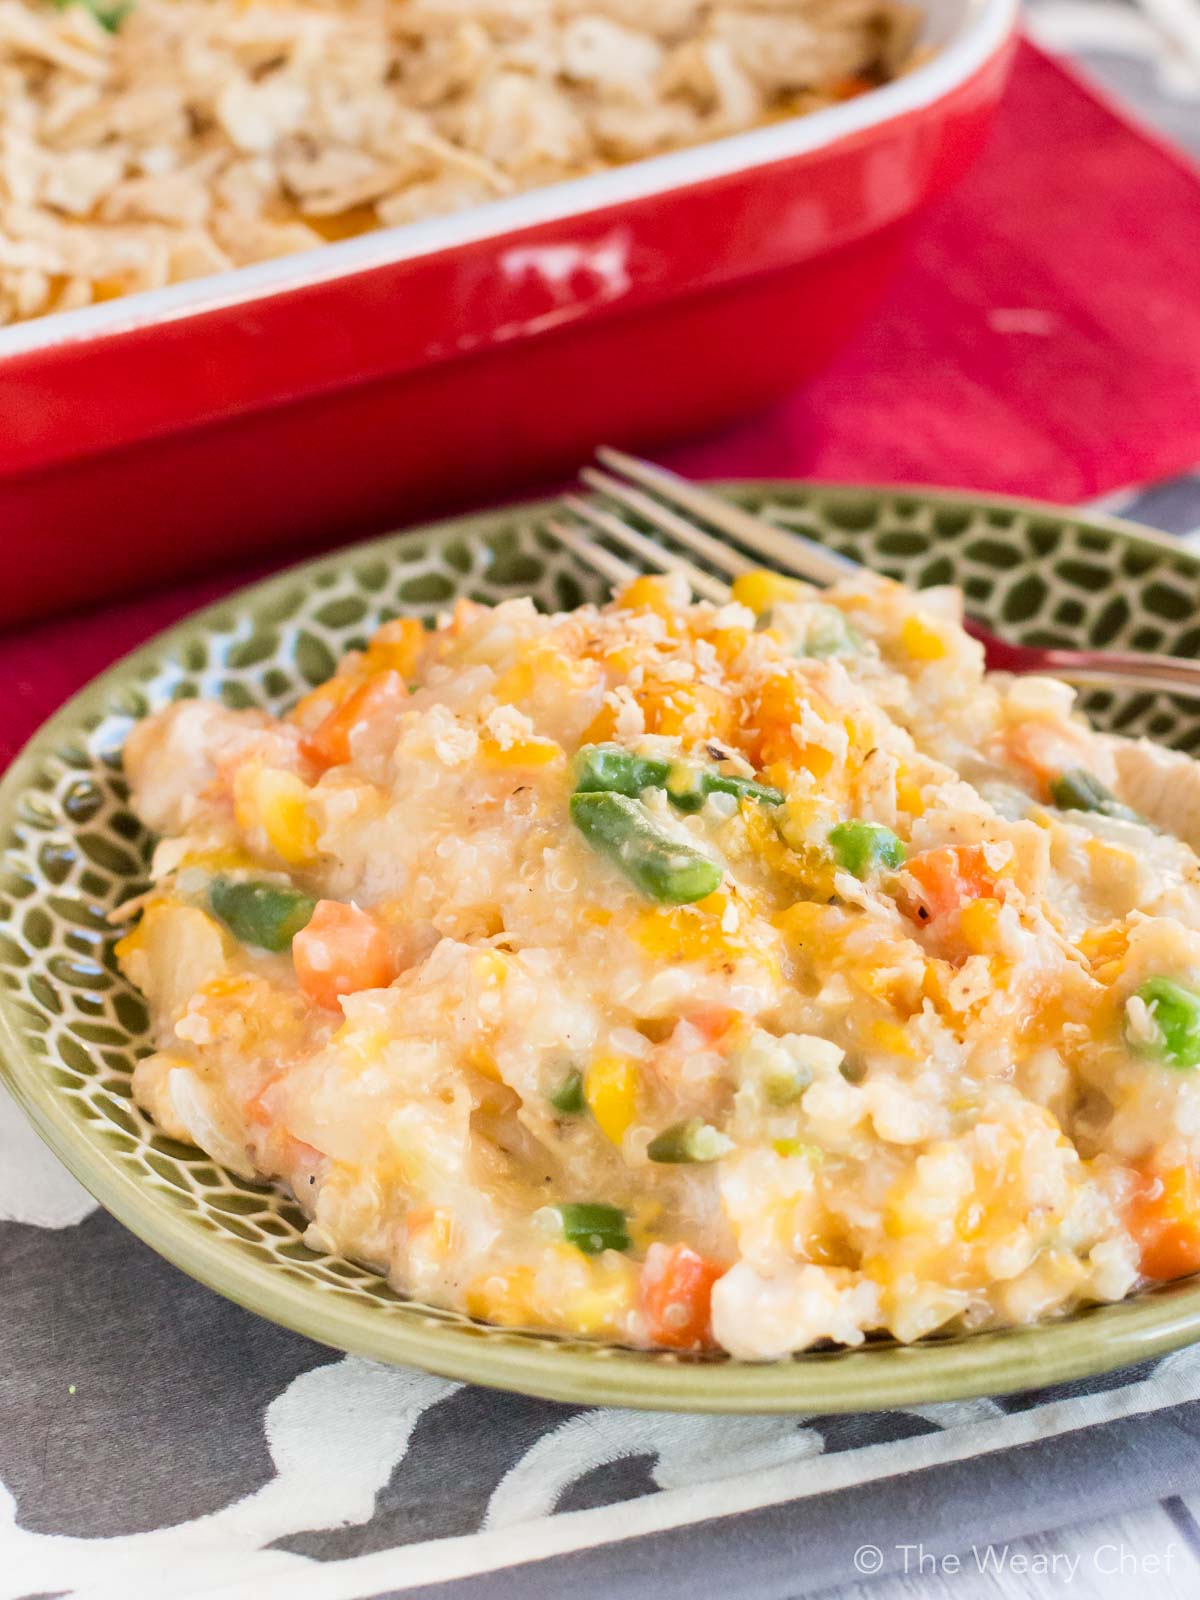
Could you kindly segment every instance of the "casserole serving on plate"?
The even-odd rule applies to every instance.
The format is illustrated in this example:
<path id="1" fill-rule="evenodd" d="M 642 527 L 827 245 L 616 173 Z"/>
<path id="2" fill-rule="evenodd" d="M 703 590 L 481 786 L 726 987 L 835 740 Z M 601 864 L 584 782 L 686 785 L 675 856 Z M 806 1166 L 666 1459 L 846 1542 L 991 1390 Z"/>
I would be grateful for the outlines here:
<path id="1" fill-rule="evenodd" d="M 524 1004 L 527 1032 L 561 1025 L 570 999 L 577 1063 L 541 1059 L 529 1081 L 530 1108 L 544 1107 L 581 1155 L 570 1188 L 553 1182 L 554 1167 L 525 1168 L 527 1143 L 503 1121 L 513 1101 L 490 1073 L 523 1071 L 525 1046 L 499 1028 L 491 1057 L 476 1053 L 470 1070 L 482 1096 L 495 1096 L 488 1116 L 515 1169 L 481 1168 L 503 1210 L 514 1197 L 531 1215 L 546 1209 L 524 1242 L 569 1274 L 571 1317 L 563 1300 L 546 1302 L 551 1315 L 503 1296 L 525 1290 L 521 1262 L 482 1278 L 464 1310 L 434 1282 L 393 1274 L 412 1299 L 349 1256 L 381 1256 L 351 1236 L 374 1202 L 370 1185 L 358 1197 L 335 1184 L 327 1190 L 322 1169 L 295 1166 L 290 1175 L 317 1197 L 316 1230 L 297 1203 L 248 1172 L 241 1128 L 222 1142 L 221 1085 L 256 1069 L 236 1039 L 243 1019 L 249 1031 L 270 1005 L 293 1005 L 294 985 L 301 980 L 318 1010 L 296 1013 L 300 1033 L 278 1053 L 290 1063 L 288 1083 L 245 1083 L 264 1153 L 285 1127 L 302 1143 L 351 1140 L 393 1118 L 369 1117 L 359 1124 L 353 1098 L 383 1087 L 362 992 L 345 1003 L 351 1027 L 325 1002 L 347 988 L 347 934 L 359 959 L 398 953 L 377 930 L 326 906 L 319 917 L 295 893 L 348 904 L 344 879 L 271 868 L 272 895 L 261 895 L 231 843 L 211 840 L 225 854 L 177 866 L 173 890 L 170 861 L 159 856 L 158 906 L 133 930 L 129 897 L 146 892 L 153 840 L 134 809 L 170 836 L 173 821 L 157 809 L 163 780 L 199 829 L 207 826 L 209 804 L 194 788 L 196 758 L 212 753 L 203 740 L 160 763 L 152 754 L 164 724 L 212 732 L 257 724 L 276 757 L 226 769 L 255 849 L 274 832 L 271 848 L 302 856 L 311 845 L 299 772 L 289 774 L 283 761 L 301 728 L 315 755 L 339 756 L 342 734 L 367 751 L 374 718 L 357 696 L 392 695 L 419 708 L 461 694 L 487 677 L 489 652 L 512 647 L 477 631 L 491 626 L 478 604 L 534 598 L 539 614 L 605 598 L 596 573 L 553 536 L 556 508 L 545 504 L 474 518 L 383 541 L 281 575 L 220 604 L 123 661 L 61 711 L 15 763 L 0 789 L 0 1058 L 5 1080 L 52 1146 L 119 1218 L 186 1270 L 242 1303 L 333 1345 L 414 1366 L 572 1400 L 718 1410 L 869 1409 L 1045 1384 L 1123 1364 L 1187 1343 L 1200 1327 L 1200 1290 L 1191 1282 L 1158 1283 L 1195 1265 L 1200 1228 L 1187 1144 L 1195 1130 L 1182 1110 L 1196 1097 L 1194 999 L 1162 984 L 1191 985 L 1192 953 L 1154 942 L 1156 918 L 1138 917 L 1122 929 L 1105 922 L 1076 960 L 1065 948 L 1084 904 L 1074 889 L 1053 893 L 1042 932 L 1068 966 L 1058 966 L 1043 999 L 1053 1035 L 1049 1056 L 1030 1038 L 1020 1048 L 1022 1078 L 982 1071 L 960 1101 L 956 1090 L 943 1108 L 970 1123 L 973 1091 L 987 1092 L 989 1130 L 966 1165 L 944 1147 L 945 1140 L 908 1122 L 882 1092 L 890 1073 L 879 1054 L 903 1046 L 906 1026 L 847 1041 L 845 1074 L 837 1050 L 813 1053 L 826 1013 L 797 1016 L 787 1026 L 793 1036 L 782 1055 L 748 1033 L 734 1067 L 749 1086 L 746 1123 L 727 1121 L 719 1104 L 702 1114 L 693 1105 L 715 1052 L 677 1038 L 703 1072 L 660 1104 L 649 1080 L 672 1082 L 672 1036 L 649 1026 L 640 1043 L 621 1029 L 617 1049 L 655 1058 L 649 1070 L 596 1072 L 576 994 L 591 974 L 603 988 L 627 957 L 654 992 L 660 1012 L 681 996 L 661 992 L 673 951 L 697 934 L 701 982 L 744 987 L 761 963 L 752 947 L 725 971 L 728 942 L 770 942 L 790 929 L 814 964 L 804 1003 L 837 1009 L 860 977 L 872 991 L 852 1007 L 855 1017 L 881 1021 L 879 1008 L 908 1003 L 896 964 L 844 966 L 863 932 L 921 942 L 929 958 L 909 1026 L 939 1039 L 953 1011 L 982 1004 L 990 1019 L 971 1037 L 984 1055 L 1008 1004 L 1040 981 L 1036 962 L 1011 969 L 953 941 L 1007 942 L 1027 877 L 1048 849 L 1056 872 L 1086 886 L 1085 920 L 1105 916 L 1139 873 L 1158 879 L 1146 900 L 1171 919 L 1192 891 L 1170 863 L 1186 859 L 1170 833 L 1194 827 L 1194 794 L 1171 788 L 1171 826 L 1157 835 L 1116 813 L 1112 798 L 1075 775 L 1067 789 L 1057 781 L 1076 760 L 1074 726 L 1066 748 L 1055 748 L 1065 729 L 1054 695 L 1038 700 L 1028 679 L 1007 709 L 1015 712 L 1011 756 L 1022 766 L 1011 784 L 996 772 L 987 826 L 1029 849 L 1028 863 L 1002 884 L 1015 858 L 963 834 L 984 815 L 967 784 L 940 795 L 914 770 L 911 784 L 892 783 L 899 810 L 889 837 L 878 824 L 835 834 L 816 827 L 816 854 L 800 868 L 817 898 L 805 900 L 802 878 L 773 876 L 760 884 L 769 899 L 777 891 L 812 908 L 764 925 L 753 904 L 725 927 L 727 906 L 647 899 L 639 885 L 689 897 L 707 888 L 719 868 L 727 880 L 710 893 L 740 892 L 760 871 L 754 851 L 738 853 L 738 827 L 764 844 L 781 869 L 796 863 L 774 850 L 774 821 L 784 802 L 709 748 L 675 768 L 651 753 L 627 782 L 628 761 L 611 759 L 613 745 L 629 734 L 622 726 L 588 731 L 593 747 L 586 772 L 548 762 L 528 784 L 533 806 L 520 825 L 545 830 L 556 875 L 553 901 L 522 904 L 520 872 L 490 874 L 512 905 L 512 918 L 572 915 L 581 891 L 590 917 L 610 913 L 611 952 L 602 969 L 574 961 L 563 1002 Z M 1188 650 L 1196 586 L 1196 558 L 1151 536 L 1092 516 L 1084 521 L 1048 506 L 928 491 L 839 489 L 798 485 L 739 485 L 741 502 L 917 586 L 946 578 L 968 587 L 973 611 L 1017 640 L 1128 645 L 1152 627 L 1162 649 Z M 689 1245 L 698 1257 L 721 1242 L 687 1209 L 687 1232 L 675 1199 L 685 1191 L 698 1201 L 727 1161 L 735 1178 L 748 1149 L 762 1149 L 809 1196 L 808 1165 L 817 1147 L 831 1152 L 817 1167 L 819 1198 L 837 1233 L 843 1213 L 850 1230 L 870 1228 L 838 1180 L 848 1154 L 831 1111 L 871 1100 L 871 1120 L 887 1149 L 879 1147 L 878 1172 L 918 1154 L 916 1188 L 902 1184 L 891 1225 L 875 1239 L 881 1280 L 929 1247 L 915 1276 L 927 1285 L 948 1265 L 950 1290 L 981 1288 L 996 1315 L 968 1334 L 970 1318 L 904 1344 L 930 1326 L 934 1300 L 907 1298 L 907 1291 L 880 1311 L 896 1338 L 873 1332 L 856 1350 L 817 1348 L 774 1362 L 749 1360 L 739 1296 L 744 1271 L 719 1295 L 714 1333 L 739 1349 L 737 1359 L 687 1347 L 700 1340 L 673 1310 L 680 1302 L 679 1266 L 698 1269 L 672 1246 Z M 466 932 L 478 909 L 471 897 L 489 879 L 497 811 L 483 791 L 506 782 L 521 788 L 503 762 L 554 754 L 546 741 L 520 746 L 514 717 L 502 716 L 463 764 L 461 778 L 482 799 L 472 832 L 440 837 L 407 811 L 397 848 L 371 850 L 364 857 L 384 874 L 414 841 L 430 858 L 424 889 L 444 887 L 443 902 L 433 915 L 444 925 L 446 915 L 463 915 L 458 932 L 475 939 L 484 977 L 510 968 L 489 918 Z M 145 986 L 158 1024 L 174 1012 L 154 987 L 207 948 L 222 970 L 210 974 L 214 1002 L 231 984 L 257 984 L 263 1002 L 227 1012 L 184 996 L 185 1020 L 173 1043 L 158 1032 L 120 965 Z M 1195 749 L 1195 705 L 1163 694 L 1092 699 L 1097 728 L 1135 738 L 1143 734 L 1182 750 Z M 410 659 L 416 619 L 464 598 L 456 639 L 480 659 L 461 668 Z M 953 629 L 935 613 L 944 595 L 930 594 L 915 603 L 931 613 L 905 628 L 899 643 L 933 693 L 942 693 L 938 648 L 954 641 Z M 317 782 L 323 805 L 341 806 L 347 862 L 356 827 L 387 833 L 386 809 L 373 819 L 357 810 L 355 771 L 336 764 Z M 314 1105 L 306 1095 L 291 1095 L 314 1077 L 310 1067 L 346 1074 L 347 1095 L 333 1096 L 336 1117 L 320 1130 L 299 1120 Z M 1000 1177 L 981 1207 L 947 1202 L 940 1185 L 979 1167 Z M 945 902 L 964 868 L 999 874 L 994 895 L 980 895 L 969 918 Z M 1147 817 L 1168 797 L 1151 770 L 1145 790 L 1120 771 L 1112 777 L 1123 801 Z M 445 1143 L 431 1138 L 411 1140 L 406 1172 L 442 1185 L 446 1174 L 437 1167 Z M 1088 1008 L 1099 984 L 1114 1002 L 1101 1001 L 1092 1043 L 1074 1030 L 1075 1014 L 1058 1030 L 1054 1007 Z M 808 649 L 854 645 L 823 611 L 803 619 Z M 870 752 L 876 729 L 843 695 L 839 703 L 867 739 L 853 781 L 860 785 L 880 763 Z M 422 1257 L 441 1258 L 446 1220 L 417 1209 Z M 434 1062 L 428 1075 L 438 1105 L 426 1109 L 453 1122 L 459 1095 Z M 641 846 L 631 855 L 605 823 L 604 814 L 637 811 Z M 1033 1103 L 1053 1101 L 1079 1141 L 1079 1157 L 1058 1141 Z M 338 1033 L 333 1056 L 305 1057 L 305 1030 L 322 1028 L 324 1015 Z M 806 723 L 806 771 L 826 765 L 816 748 L 831 719 L 820 709 Z M 822 898 L 819 873 L 827 846 L 849 865 L 833 875 L 838 909 Z M 966 852 L 946 875 L 934 827 L 955 829 Z M 1079 1051 L 1080 1079 L 1055 1079 L 1055 1038 Z M 690 715 L 686 695 L 647 695 L 643 711 Z M 271 951 L 308 911 L 314 925 L 298 952 Z M 835 691 L 844 670 L 836 653 L 805 667 Z M 1050 1277 L 1027 1276 L 1028 1229 L 1043 1230 L 1038 1259 Z M 203 940 L 168 941 L 179 913 L 205 932 Z M 439 1038 L 418 1016 L 418 997 L 391 1020 Z M 659 1316 L 662 1324 L 604 1326 L 604 1314 Z M 1076 1294 L 1091 1302 L 1155 1280 L 1118 1303 L 1070 1308 Z M 1024 1141 L 1000 1136 L 1004 1118 L 1031 1119 Z M 331 669 L 346 649 L 375 654 L 347 660 L 341 677 L 324 690 Z M 653 631 L 628 605 L 616 609 L 641 639 Z M 756 718 L 759 731 L 786 734 L 794 720 Z M 652 832 L 673 838 L 666 877 Z M 746 1235 L 747 1250 L 775 1249 L 774 1234 Z M 385 886 L 375 882 L 361 904 L 378 911 Z M 1050 1313 L 1052 1321 L 1009 1328 L 995 1324 Z M 518 1185 L 522 1173 L 538 1178 L 540 1203 Z M 570 714 L 575 698 L 552 699 L 548 715 Z M 363 670 L 387 661 L 374 687 L 359 682 Z M 824 1330 L 844 1339 L 858 1330 L 852 1320 Z M 761 1186 L 731 1193 L 731 1202 L 761 1198 Z M 1018 1218 L 1004 1217 L 1009 1195 L 1023 1198 Z M 623 1178 L 614 1132 L 632 1163 Z M 641 1211 L 643 1199 L 663 1199 L 659 1215 Z M 535 632 L 540 625 L 525 603 L 517 608 Z M 395 1125 L 396 1136 L 411 1130 L 411 1110 Z M 1114 594 L 1120 589 L 1123 621 L 1113 622 Z M 777 673 L 756 677 L 773 696 Z M 953 739 L 955 712 L 936 736 Z M 855 809 L 860 823 L 869 809 L 865 790 Z M 602 1282 L 580 1283 L 593 1262 Z M 254 1163 L 256 1172 L 279 1170 L 269 1158 Z M 677 1349 L 634 1349 L 631 1344 L 670 1344 Z M 641 1267 L 647 1281 L 633 1285 L 631 1268 Z M 282 910 L 288 927 L 267 927 Z M 126 906 L 119 930 L 108 917 Z M 817 1285 L 811 1275 L 799 1287 L 807 1295 Z M 858 1321 L 877 1326 L 870 1306 Z M 770 1121 L 764 1146 L 758 1114 Z M 823 1258 L 835 1276 L 846 1264 Z M 1087 765 L 1108 739 L 1091 744 Z M 633 1106 L 634 1118 L 622 1129 L 620 1119 Z"/>
<path id="2" fill-rule="evenodd" d="M 985 674 L 983 648 L 961 628 L 961 590 L 911 590 L 861 574 L 826 589 L 749 569 L 722 595 L 692 603 L 683 573 L 634 576 L 608 602 L 545 615 L 526 597 L 491 607 L 463 597 L 427 631 L 415 617 L 389 619 L 281 719 L 207 699 L 177 701 L 138 723 L 123 746 L 133 812 L 157 834 L 151 887 L 113 915 L 131 923 L 114 954 L 150 1004 L 156 1049 L 133 1072 L 133 1098 L 161 1129 L 243 1176 L 280 1180 L 310 1220 L 306 1244 L 376 1265 L 400 1293 L 495 1323 L 759 1361 L 884 1331 L 898 1341 L 1036 1322 L 1199 1270 L 1200 966 L 1200 764 L 1148 742 L 1100 735 L 1077 715 L 1073 688 L 1045 677 Z"/>
<path id="3" fill-rule="evenodd" d="M 716 423 L 781 392 L 839 342 L 884 279 L 909 218 L 958 173 L 977 148 L 1007 72 L 1015 11 L 1013 0 L 938 0 L 926 8 L 924 64 L 883 87 L 800 117 L 427 220 L 0 330 L 0 397 L 7 423 L 0 449 L 0 523 L 12 536 L 0 621 L 198 566 L 214 555 L 366 527 L 430 501 L 466 479 L 477 493 L 574 459 L 600 435 L 631 441 Z"/>

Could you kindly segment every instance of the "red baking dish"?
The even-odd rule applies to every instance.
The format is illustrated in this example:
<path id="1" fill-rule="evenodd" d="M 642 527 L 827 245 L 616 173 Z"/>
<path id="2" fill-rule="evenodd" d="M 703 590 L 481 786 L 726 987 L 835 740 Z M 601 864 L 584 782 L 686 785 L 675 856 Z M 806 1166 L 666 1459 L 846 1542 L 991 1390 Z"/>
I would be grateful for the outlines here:
<path id="1" fill-rule="evenodd" d="M 600 438 L 637 446 L 723 422 L 784 392 L 842 342 L 883 284 L 914 214 L 958 175 L 978 149 L 1011 63 L 1017 0 L 928 0 L 926 33 L 931 59 L 899 81 L 815 114 L 444 217 L 328 245 L 318 250 L 0 330 L 0 528 L 5 538 L 0 623 L 258 552 L 382 528 L 420 511 L 507 487 L 572 464 Z"/>

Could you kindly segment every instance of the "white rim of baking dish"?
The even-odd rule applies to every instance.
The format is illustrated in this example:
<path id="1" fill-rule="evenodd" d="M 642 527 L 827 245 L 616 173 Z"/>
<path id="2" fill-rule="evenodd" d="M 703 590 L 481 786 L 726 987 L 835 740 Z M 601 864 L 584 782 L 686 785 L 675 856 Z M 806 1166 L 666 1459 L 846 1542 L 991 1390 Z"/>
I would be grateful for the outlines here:
<path id="1" fill-rule="evenodd" d="M 756 129 L 475 206 L 456 213 L 387 228 L 259 263 L 65 312 L 54 312 L 0 329 L 0 359 L 177 320 L 496 237 L 626 204 L 665 191 L 681 189 L 811 152 L 936 103 L 971 78 L 1005 45 L 1016 26 L 1020 0 L 950 0 L 949 33 L 930 59 L 901 78 L 848 101 Z"/>

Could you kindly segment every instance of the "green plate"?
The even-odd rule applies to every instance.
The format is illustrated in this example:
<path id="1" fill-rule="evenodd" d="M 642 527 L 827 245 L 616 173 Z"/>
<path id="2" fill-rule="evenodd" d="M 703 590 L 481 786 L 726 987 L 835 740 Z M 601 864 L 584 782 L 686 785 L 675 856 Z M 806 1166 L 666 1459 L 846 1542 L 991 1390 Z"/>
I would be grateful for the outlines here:
<path id="1" fill-rule="evenodd" d="M 181 1269 L 244 1306 L 336 1348 L 449 1376 L 566 1401 L 706 1411 L 854 1411 L 1005 1392 L 1094 1374 L 1171 1350 L 1200 1337 L 1200 1284 L 1191 1280 L 1033 1328 L 928 1340 L 906 1348 L 874 1340 L 854 1351 L 817 1351 L 770 1365 L 632 1351 L 581 1340 L 481 1326 L 463 1316 L 403 1300 L 367 1268 L 305 1247 L 301 1212 L 285 1196 L 226 1174 L 201 1152 L 164 1138 L 131 1102 L 130 1069 L 149 1048 L 144 1004 L 118 973 L 105 913 L 142 885 L 152 842 L 128 809 L 121 748 L 133 721 L 170 700 L 198 694 L 279 711 L 332 671 L 337 657 L 395 614 L 431 615 L 461 594 L 489 603 L 524 593 L 554 609 L 603 595 L 604 585 L 547 531 L 552 506 L 535 504 L 372 542 L 289 571 L 202 612 L 119 663 L 68 704 L 33 738 L 0 787 L 0 1072 L 47 1142 L 107 1209 Z M 1012 638 L 1034 643 L 1110 645 L 1195 656 L 1200 650 L 1200 561 L 1166 540 L 1126 525 L 1027 503 L 950 493 L 754 482 L 729 489 L 742 503 L 912 584 L 959 583 L 974 614 Z M 1141 693 L 1090 696 L 1087 707 L 1103 726 L 1200 750 L 1200 704 Z"/>

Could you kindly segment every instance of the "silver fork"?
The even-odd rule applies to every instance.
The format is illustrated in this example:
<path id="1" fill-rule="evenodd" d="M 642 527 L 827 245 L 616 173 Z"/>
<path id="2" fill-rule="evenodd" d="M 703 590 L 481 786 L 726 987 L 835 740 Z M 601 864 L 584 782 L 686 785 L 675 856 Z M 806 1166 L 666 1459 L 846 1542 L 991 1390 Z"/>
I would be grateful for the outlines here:
<path id="1" fill-rule="evenodd" d="M 615 584 L 625 584 L 645 569 L 684 574 L 697 595 L 720 604 L 729 598 L 728 578 L 764 565 L 823 587 L 864 571 L 855 562 L 792 531 L 780 528 L 663 467 L 603 446 L 596 454 L 608 471 L 585 467 L 580 478 L 614 505 L 649 524 L 678 547 L 691 552 L 723 576 L 717 577 L 680 552 L 631 527 L 617 512 L 575 495 L 563 501 L 578 522 L 552 521 L 551 530 L 588 565 Z M 1041 648 L 1007 641 L 968 617 L 964 628 L 983 645 L 988 668 L 1011 673 L 1045 675 L 1086 687 L 1125 687 L 1200 695 L 1200 661 L 1120 651 Z M 589 536 L 589 528 L 644 564 L 640 569 Z"/>

